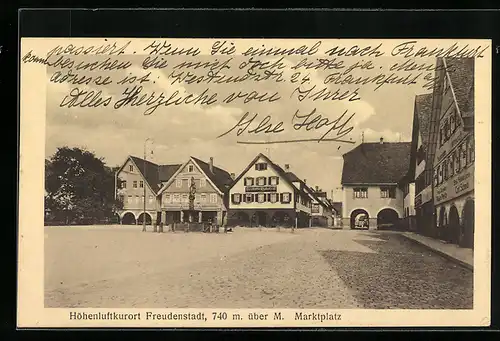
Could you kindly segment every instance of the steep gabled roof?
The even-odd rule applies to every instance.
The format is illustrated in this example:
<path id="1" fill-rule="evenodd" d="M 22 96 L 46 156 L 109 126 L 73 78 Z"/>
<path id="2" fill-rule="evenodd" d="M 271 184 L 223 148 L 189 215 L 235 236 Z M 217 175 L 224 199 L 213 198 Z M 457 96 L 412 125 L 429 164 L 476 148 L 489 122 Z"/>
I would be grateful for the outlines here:
<path id="1" fill-rule="evenodd" d="M 207 163 L 195 157 L 191 157 L 192 160 L 197 163 L 200 168 L 205 174 L 214 184 L 220 191 L 224 193 L 229 187 L 232 184 L 233 180 L 230 174 L 225 170 L 215 166 L 213 166 L 213 174 L 210 170 L 210 165 Z"/>
<path id="2" fill-rule="evenodd" d="M 415 98 L 415 109 L 418 122 L 418 131 L 421 137 L 422 143 L 425 149 L 428 141 L 428 139 L 432 110 L 433 93 L 418 95 Z"/>
<path id="3" fill-rule="evenodd" d="M 451 82 L 452 89 L 458 106 L 462 116 L 467 115 L 473 115 L 474 109 L 474 66 L 475 62 L 474 58 L 451 58 L 453 59 L 446 58 L 445 61 L 448 72 Z"/>
<path id="4" fill-rule="evenodd" d="M 155 163 L 151 162 L 135 156 L 128 156 L 134 163 L 149 186 L 155 193 L 160 189 L 162 181 L 167 181 L 175 172 L 181 165 L 176 164 L 172 165 L 159 165 Z"/>
<path id="5" fill-rule="evenodd" d="M 396 184 L 408 171 L 410 158 L 411 142 L 398 142 L 396 143 L 388 142 L 382 143 L 363 143 L 347 153 L 343 155 L 344 161 L 342 173 L 342 184 Z"/>

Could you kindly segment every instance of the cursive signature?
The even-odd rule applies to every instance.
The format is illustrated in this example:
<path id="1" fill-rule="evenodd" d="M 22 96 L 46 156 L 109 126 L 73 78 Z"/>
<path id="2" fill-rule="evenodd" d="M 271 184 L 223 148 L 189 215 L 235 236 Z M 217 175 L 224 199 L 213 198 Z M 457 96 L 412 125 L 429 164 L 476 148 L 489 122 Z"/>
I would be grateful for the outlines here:
<path id="1" fill-rule="evenodd" d="M 348 110 L 344 111 L 344 113 L 335 120 L 331 120 L 328 118 L 323 116 L 317 112 L 315 107 L 310 113 L 301 115 L 297 109 L 292 119 L 293 128 L 298 131 L 304 129 L 307 131 L 321 129 L 325 127 L 329 128 L 317 141 L 318 143 L 324 140 L 328 134 L 336 131 L 336 136 L 327 140 L 348 143 L 353 143 L 352 141 L 342 140 L 342 138 L 351 132 L 355 128 L 352 126 L 348 126 L 349 121 L 355 116 L 355 112 L 348 117 Z M 293 123 L 297 121 L 300 122 Z"/>
<path id="2" fill-rule="evenodd" d="M 237 128 L 236 134 L 239 136 L 245 132 L 249 134 L 270 133 L 279 133 L 284 131 L 283 122 L 281 121 L 274 125 L 270 122 L 272 116 L 268 115 L 254 126 L 250 127 L 256 120 L 258 113 L 256 113 L 251 117 L 249 117 L 250 113 L 246 112 L 236 124 L 230 129 L 216 138 L 222 137 L 228 134 Z"/>

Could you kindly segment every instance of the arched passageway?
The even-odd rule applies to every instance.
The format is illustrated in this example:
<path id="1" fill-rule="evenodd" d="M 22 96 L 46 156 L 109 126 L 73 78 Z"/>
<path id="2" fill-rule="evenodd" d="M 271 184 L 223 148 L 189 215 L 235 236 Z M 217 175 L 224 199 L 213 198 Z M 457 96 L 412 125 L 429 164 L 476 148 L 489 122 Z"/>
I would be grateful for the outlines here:
<path id="1" fill-rule="evenodd" d="M 145 222 L 146 220 L 146 225 L 151 225 L 152 221 L 152 219 L 149 213 L 146 213 L 146 217 Z M 143 224 L 143 221 L 144 213 L 141 213 L 138 218 L 137 220 L 137 224 Z"/>
<path id="2" fill-rule="evenodd" d="M 453 205 L 450 209 L 448 221 L 448 231 L 449 231 L 447 240 L 452 243 L 458 244 L 460 239 L 460 223 L 459 216 L 457 208 Z"/>
<path id="3" fill-rule="evenodd" d="M 367 211 L 363 209 L 356 209 L 351 213 L 350 220 L 350 228 L 352 229 L 357 228 L 361 228 L 368 229 L 369 227 L 369 215 Z"/>
<path id="4" fill-rule="evenodd" d="M 128 212 L 124 214 L 121 220 L 121 223 L 124 225 L 134 225 L 136 224 L 136 220 L 134 214 L 130 212 Z"/>
<path id="5" fill-rule="evenodd" d="M 463 221 L 461 227 L 461 233 L 460 246 L 470 248 L 474 248 L 474 221 L 475 213 L 474 204 L 474 200 L 470 199 L 466 203 L 463 210 Z"/>
<path id="6" fill-rule="evenodd" d="M 399 217 L 397 212 L 393 209 L 389 208 L 385 208 L 380 211 L 377 215 L 377 228 L 380 229 L 390 229 L 394 228 L 399 220 Z"/>

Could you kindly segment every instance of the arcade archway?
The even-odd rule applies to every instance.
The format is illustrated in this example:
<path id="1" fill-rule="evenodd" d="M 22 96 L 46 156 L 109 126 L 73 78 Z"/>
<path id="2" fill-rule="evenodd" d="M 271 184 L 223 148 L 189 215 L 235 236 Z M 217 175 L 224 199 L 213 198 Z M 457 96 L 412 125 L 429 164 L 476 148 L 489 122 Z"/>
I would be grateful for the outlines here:
<path id="1" fill-rule="evenodd" d="M 364 228 L 368 229 L 369 227 L 369 215 L 367 211 L 363 209 L 356 209 L 351 213 L 350 220 L 350 227 L 351 229 L 358 228 Z"/>
<path id="2" fill-rule="evenodd" d="M 124 214 L 121 220 L 121 223 L 124 225 L 135 225 L 136 223 L 136 219 L 133 213 L 129 212 L 128 212 Z"/>
<path id="3" fill-rule="evenodd" d="M 256 212 L 256 216 L 257 222 L 256 220 L 257 226 L 267 226 L 268 222 L 268 217 L 266 213 L 267 212 L 262 211 L 258 211 Z"/>
<path id="4" fill-rule="evenodd" d="M 463 210 L 463 222 L 461 226 L 461 235 L 460 246 L 470 248 L 474 248 L 474 200 L 470 199 L 467 200 Z"/>
<path id="5" fill-rule="evenodd" d="M 377 215 L 377 228 L 382 229 L 390 229 L 396 226 L 397 223 L 399 219 L 398 213 L 393 209 L 389 208 L 385 208 L 380 211 Z"/>
<path id="6" fill-rule="evenodd" d="M 146 213 L 145 218 L 146 225 L 151 225 L 152 223 L 152 219 L 150 214 L 148 213 Z M 143 224 L 143 222 L 144 212 L 140 214 L 137 220 L 137 224 Z"/>
<path id="7" fill-rule="evenodd" d="M 460 221 L 458 212 L 457 208 L 453 205 L 450 209 L 448 221 L 448 229 L 449 231 L 448 240 L 453 243 L 458 244 L 460 239 Z"/>

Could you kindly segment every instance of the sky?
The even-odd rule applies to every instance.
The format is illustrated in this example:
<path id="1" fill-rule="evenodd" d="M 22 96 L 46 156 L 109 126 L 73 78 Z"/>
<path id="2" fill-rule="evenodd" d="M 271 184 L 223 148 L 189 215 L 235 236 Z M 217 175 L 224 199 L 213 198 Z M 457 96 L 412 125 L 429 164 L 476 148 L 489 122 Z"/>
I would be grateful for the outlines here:
<path id="1" fill-rule="evenodd" d="M 124 163 L 128 155 L 143 157 L 145 140 L 149 139 L 146 145 L 148 159 L 159 164 L 185 163 L 191 155 L 206 161 L 212 156 L 216 166 L 238 175 L 258 153 L 264 153 L 279 165 L 289 164 L 292 171 L 312 186 L 318 186 L 330 195 L 333 191 L 333 199 L 340 201 L 340 182 L 343 162 L 342 155 L 361 143 L 362 133 L 366 142 L 378 142 L 381 137 L 387 142 L 410 141 L 415 95 L 430 92 L 422 87 L 422 82 L 408 86 L 387 84 L 374 92 L 374 86 L 363 86 L 359 92 L 361 100 L 352 102 L 344 101 L 298 101 L 292 94 L 297 85 L 288 81 L 294 72 L 290 67 L 298 63 L 302 57 L 286 57 L 282 61 L 285 83 L 276 83 L 271 81 L 221 85 L 193 84 L 172 84 L 167 77 L 173 67 L 183 61 L 213 61 L 215 57 L 204 55 L 193 57 L 170 57 L 168 61 L 169 67 L 159 70 L 143 70 L 140 65 L 145 56 L 129 55 L 122 58 L 131 61 L 132 66 L 125 70 L 114 70 L 107 73 L 92 71 L 73 71 L 81 76 L 110 76 L 115 82 L 106 86 L 88 85 L 79 87 L 86 90 L 102 91 L 103 96 L 119 98 L 125 87 L 114 83 L 129 74 L 140 76 L 150 72 L 151 82 L 142 84 L 145 92 L 163 92 L 169 95 L 176 90 L 181 94 L 200 94 L 206 89 L 212 93 L 217 92 L 219 102 L 208 106 L 191 105 L 160 107 L 151 115 L 143 115 L 145 107 L 127 107 L 114 110 L 113 106 L 93 108 L 74 108 L 60 107 L 61 100 L 70 92 L 74 85 L 50 82 L 50 77 L 58 70 L 47 68 L 46 133 L 46 158 L 50 158 L 60 146 L 82 147 L 92 151 L 110 166 L 119 166 Z M 324 117 L 334 120 L 346 110 L 355 114 L 350 122 L 354 129 L 343 139 L 351 139 L 355 144 L 332 142 L 311 142 L 257 145 L 238 144 L 237 141 L 269 141 L 308 138 L 320 138 L 329 128 L 307 131 L 295 131 L 292 127 L 292 117 L 297 110 L 302 114 L 310 113 L 314 109 Z M 269 114 L 275 124 L 282 121 L 285 131 L 279 134 L 261 134 L 257 136 L 229 134 L 216 138 L 236 125 L 245 112 L 258 113 L 259 121 Z M 242 104 L 241 100 L 226 104 L 221 101 L 232 91 L 254 91 L 271 93 L 278 92 L 281 99 L 271 103 L 267 102 Z M 389 73 L 388 66 L 402 60 L 391 57 L 382 57 L 377 59 L 374 69 L 353 71 L 353 76 L 367 76 L 379 73 Z M 316 85 L 317 90 L 325 87 L 323 80 L 332 71 L 318 70 L 307 70 L 309 80 L 303 87 Z M 227 76 L 244 74 L 237 66 L 246 59 L 237 55 L 232 62 L 235 66 L 223 72 Z M 343 85 L 341 91 L 352 90 L 359 86 Z M 329 84 L 328 89 L 336 90 L 339 85 Z M 351 65 L 354 59 L 350 58 L 342 60 Z M 92 61 L 101 58 L 93 56 Z M 354 61 L 363 61 L 362 57 Z M 280 58 L 273 57 L 274 62 Z"/>

